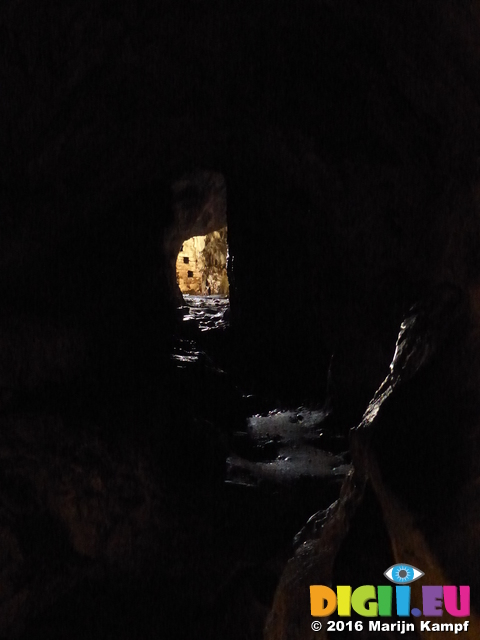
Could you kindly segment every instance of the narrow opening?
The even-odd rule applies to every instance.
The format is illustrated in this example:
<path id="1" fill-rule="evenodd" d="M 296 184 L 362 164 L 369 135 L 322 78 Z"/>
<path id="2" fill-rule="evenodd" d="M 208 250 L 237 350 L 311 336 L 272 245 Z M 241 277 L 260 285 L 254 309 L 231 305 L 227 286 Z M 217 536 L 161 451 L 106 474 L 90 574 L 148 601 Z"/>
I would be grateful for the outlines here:
<path id="1" fill-rule="evenodd" d="M 212 296 L 229 297 L 229 284 L 227 272 L 228 251 L 227 226 L 203 236 L 194 236 L 184 241 L 176 260 L 176 275 L 178 284 L 182 294 L 201 296 Z"/>

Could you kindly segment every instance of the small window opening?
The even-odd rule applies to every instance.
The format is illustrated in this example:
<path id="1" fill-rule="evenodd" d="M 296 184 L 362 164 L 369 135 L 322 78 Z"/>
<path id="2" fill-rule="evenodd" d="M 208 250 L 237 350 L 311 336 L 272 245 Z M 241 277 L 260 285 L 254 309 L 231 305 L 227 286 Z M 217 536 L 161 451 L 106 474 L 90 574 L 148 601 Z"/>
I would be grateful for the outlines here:
<path id="1" fill-rule="evenodd" d="M 183 259 L 184 264 L 189 264 L 189 258 L 188 256 L 184 256 Z"/>

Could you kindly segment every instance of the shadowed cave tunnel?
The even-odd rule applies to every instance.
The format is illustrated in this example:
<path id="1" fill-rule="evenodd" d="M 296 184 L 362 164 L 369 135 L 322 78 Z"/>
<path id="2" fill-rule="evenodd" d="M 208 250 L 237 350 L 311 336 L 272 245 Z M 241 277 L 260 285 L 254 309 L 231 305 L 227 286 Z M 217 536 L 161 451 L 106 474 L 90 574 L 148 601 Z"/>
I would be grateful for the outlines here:
<path id="1" fill-rule="evenodd" d="M 429 574 L 431 584 L 471 585 L 471 638 L 479 637 L 478 442 L 480 415 L 479 293 L 480 7 L 478 0 L 304 0 L 297 2 L 190 0 L 103 1 L 95 4 L 5 0 L 0 9 L 0 159 L 0 421 L 0 638 L 64 640 L 151 639 L 311 640 L 333 636 L 311 631 L 309 584 L 385 585 L 383 572 L 396 562 L 410 563 Z M 176 279 L 175 266 L 183 241 L 228 226 L 229 311 L 210 327 L 185 307 Z M 391 630 L 356 635 L 387 640 L 401 636 Z M 420 581 L 412 587 L 412 604 L 418 606 Z M 405 637 L 424 638 L 418 628 Z M 258 274 L 268 269 L 267 287 Z"/>

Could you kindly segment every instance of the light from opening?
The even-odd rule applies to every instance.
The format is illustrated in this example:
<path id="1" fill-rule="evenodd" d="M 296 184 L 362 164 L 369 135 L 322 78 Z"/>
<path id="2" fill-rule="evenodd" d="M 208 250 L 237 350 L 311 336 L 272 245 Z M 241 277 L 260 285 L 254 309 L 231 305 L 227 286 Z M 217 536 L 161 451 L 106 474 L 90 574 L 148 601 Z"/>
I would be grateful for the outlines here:
<path id="1" fill-rule="evenodd" d="M 227 273 L 228 248 L 227 237 L 227 226 L 204 236 L 194 236 L 185 241 L 177 257 L 176 266 L 177 281 L 182 293 L 193 295 L 212 295 L 228 297 L 229 292 L 229 285 Z"/>

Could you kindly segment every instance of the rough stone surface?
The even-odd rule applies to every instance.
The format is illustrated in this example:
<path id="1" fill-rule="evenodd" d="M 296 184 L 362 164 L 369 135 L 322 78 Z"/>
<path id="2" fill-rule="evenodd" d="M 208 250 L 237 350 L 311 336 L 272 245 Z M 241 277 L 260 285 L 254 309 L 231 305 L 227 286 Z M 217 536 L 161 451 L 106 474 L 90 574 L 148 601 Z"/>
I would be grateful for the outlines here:
<path id="1" fill-rule="evenodd" d="M 468 452 L 475 442 L 479 419 L 478 376 L 478 319 L 472 299 L 462 297 L 458 291 L 446 290 L 416 308 L 402 325 L 390 372 L 372 400 L 360 425 L 351 433 L 354 470 L 344 484 L 340 500 L 321 518 L 321 525 L 311 539 L 305 541 L 289 564 L 279 586 L 266 634 L 268 640 L 311 638 L 318 636 L 310 630 L 309 584 L 381 584 L 389 556 L 392 563 L 409 563 L 425 572 L 429 584 L 469 584 L 471 588 L 470 628 L 475 636 L 480 633 L 477 566 L 478 546 L 475 524 L 478 518 L 476 501 L 471 499 L 477 484 L 478 473 L 476 457 Z M 363 510 L 363 543 L 361 547 L 364 558 L 353 561 L 352 549 L 358 549 L 362 534 L 352 523 Z M 412 584 L 412 605 L 422 610 L 421 581 Z M 379 567 L 377 578 L 365 583 L 365 557 L 367 565 Z M 371 520 L 384 522 L 377 530 L 370 531 Z M 442 622 L 456 622 L 454 618 L 444 613 Z M 422 633 L 417 629 L 420 638 L 430 637 L 428 632 Z M 444 638 L 454 638 L 454 633 L 444 632 Z M 386 565 L 382 571 L 380 558 Z"/>
<path id="2" fill-rule="evenodd" d="M 153 560 L 161 563 L 158 542 L 164 536 L 166 521 L 161 515 L 165 503 L 159 483 L 145 457 L 138 454 L 113 450 L 93 434 L 69 431 L 60 417 L 13 414 L 1 419 L 0 451 L 2 484 L 0 513 L 1 525 L 1 542 L 0 636 L 13 637 L 23 630 L 25 624 L 85 579 L 102 575 L 102 564 L 114 571 L 126 572 L 132 576 L 149 576 Z"/>

